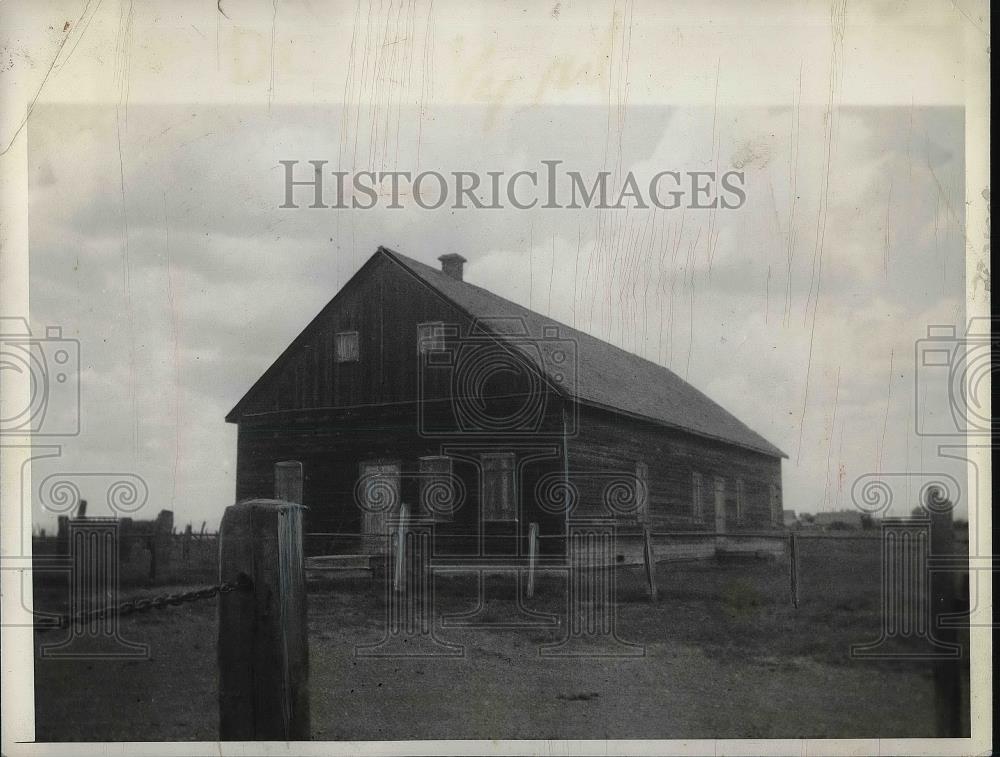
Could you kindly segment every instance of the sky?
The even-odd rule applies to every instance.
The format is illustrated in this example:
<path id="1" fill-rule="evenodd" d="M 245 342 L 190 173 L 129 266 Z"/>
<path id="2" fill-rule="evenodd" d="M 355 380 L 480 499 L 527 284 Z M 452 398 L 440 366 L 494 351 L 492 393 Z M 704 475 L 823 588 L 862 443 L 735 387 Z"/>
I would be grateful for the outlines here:
<path id="1" fill-rule="evenodd" d="M 346 5 L 324 15 L 309 3 L 229 9 L 223 15 L 180 4 L 191 16 L 165 18 L 145 7 L 67 4 L 68 41 L 60 47 L 58 21 L 51 32 L 58 63 L 26 122 L 31 316 L 35 334 L 54 324 L 80 343 L 82 433 L 33 468 L 35 524 L 51 527 L 55 516 L 38 489 L 50 474 L 71 472 L 96 513 L 106 511 L 103 475 L 134 474 L 149 491 L 137 518 L 172 508 L 177 523 L 214 526 L 233 497 L 236 429 L 222 419 L 267 366 L 381 243 L 428 264 L 447 251 L 467 257 L 465 279 L 661 364 L 684 377 L 789 455 L 783 466 L 785 508 L 808 512 L 851 508 L 854 483 L 874 474 L 897 487 L 893 513 L 909 512 L 926 477 L 943 472 L 964 481 L 964 471 L 914 428 L 947 419 L 949 400 L 943 372 L 915 367 L 915 354 L 930 324 L 964 324 L 966 298 L 965 151 L 961 40 L 978 34 L 975 20 L 925 7 L 802 5 L 792 18 L 761 11 L 754 26 L 725 3 L 665 16 L 655 4 L 552 6 L 541 11 L 504 4 L 494 20 L 444 4 Z M 515 171 L 555 159 L 580 173 L 745 170 L 747 202 L 740 210 L 471 210 L 279 208 L 285 194 L 280 160 L 316 160 L 351 170 Z M 53 407 L 52 423 L 76 408 Z"/>

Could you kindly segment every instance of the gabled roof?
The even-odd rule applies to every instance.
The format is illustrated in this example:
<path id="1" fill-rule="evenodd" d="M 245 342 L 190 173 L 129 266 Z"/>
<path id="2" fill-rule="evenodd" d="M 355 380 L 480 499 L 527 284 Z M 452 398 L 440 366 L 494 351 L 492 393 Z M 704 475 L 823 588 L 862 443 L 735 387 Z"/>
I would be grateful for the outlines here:
<path id="1" fill-rule="evenodd" d="M 490 333 L 516 348 L 547 377 L 554 388 L 584 404 L 656 423 L 777 457 L 788 457 L 785 453 L 755 432 L 722 407 L 668 369 L 517 304 L 478 286 L 448 276 L 439 270 L 384 247 L 380 247 L 352 278 L 359 277 L 380 255 L 389 259 L 469 317 L 479 333 Z M 234 422 L 247 401 L 295 348 L 309 328 L 308 326 L 272 364 L 230 412 L 225 420 Z M 564 377 L 565 367 L 555 365 L 552 354 L 568 342 L 576 352 L 575 376 Z M 555 338 L 546 339 L 547 332 L 555 332 Z M 319 320 L 331 301 L 312 322 Z M 526 334 L 530 339 L 517 339 Z"/>
<path id="2" fill-rule="evenodd" d="M 569 395 L 583 403 L 640 418 L 777 457 L 788 456 L 704 394 L 666 368 L 517 304 L 475 285 L 453 278 L 432 267 L 381 246 L 376 254 L 385 254 L 476 321 L 478 327 L 499 336 L 516 336 L 517 324 L 523 323 L 539 349 L 530 349 L 524 340 L 510 339 L 555 385 L 564 387 Z M 557 340 L 569 340 L 576 348 L 576 379 L 567 382 L 550 361 L 543 335 L 554 327 L 557 331 Z"/>

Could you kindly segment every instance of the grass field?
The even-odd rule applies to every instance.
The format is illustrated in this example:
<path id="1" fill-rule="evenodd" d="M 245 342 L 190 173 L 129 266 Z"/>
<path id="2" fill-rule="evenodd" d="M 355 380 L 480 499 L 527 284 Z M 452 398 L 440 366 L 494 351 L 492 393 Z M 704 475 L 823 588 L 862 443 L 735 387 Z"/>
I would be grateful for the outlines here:
<path id="1" fill-rule="evenodd" d="M 823 540 L 800 543 L 800 607 L 790 605 L 787 566 L 779 559 L 658 565 L 659 601 L 649 603 L 640 568 L 618 569 L 618 637 L 642 647 L 644 655 L 626 658 L 542 657 L 538 649 L 565 636 L 564 627 L 511 630 L 436 628 L 440 639 L 463 647 L 463 656 L 447 658 L 372 658 L 355 656 L 355 646 L 377 643 L 386 634 L 383 584 L 346 576 L 311 587 L 309 599 L 312 734 L 315 739 L 535 738 L 622 738 L 911 737 L 935 735 L 932 673 L 928 662 L 851 659 L 849 645 L 876 640 L 881 628 L 879 542 Z M 36 658 L 36 727 L 38 740 L 214 740 L 217 736 L 215 601 L 208 601 L 126 618 L 122 625 L 122 637 L 150 645 L 149 660 L 68 660 Z M 474 610 L 477 586 L 470 576 L 440 576 L 436 581 L 436 616 Z M 517 614 L 512 579 L 490 578 L 480 620 L 497 623 Z M 544 575 L 528 609 L 565 616 L 564 579 Z M 36 607 L 51 610 L 59 606 L 59 592 L 40 581 L 36 587 Z M 192 580 L 211 579 L 210 560 L 191 567 Z M 35 634 L 39 642 L 54 642 L 53 634 Z M 122 592 L 130 597 L 144 592 L 133 587 Z M 163 580 L 177 580 L 179 566 Z"/>

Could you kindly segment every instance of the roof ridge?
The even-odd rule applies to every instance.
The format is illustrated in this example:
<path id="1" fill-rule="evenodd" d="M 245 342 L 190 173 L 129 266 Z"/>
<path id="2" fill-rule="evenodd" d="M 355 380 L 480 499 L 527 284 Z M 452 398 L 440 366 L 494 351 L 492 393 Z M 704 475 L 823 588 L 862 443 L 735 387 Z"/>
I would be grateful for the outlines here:
<path id="1" fill-rule="evenodd" d="M 589 333 L 579 328 L 565 323 L 547 314 L 532 309 L 495 292 L 468 281 L 455 279 L 456 283 L 460 283 L 466 285 L 528 312 L 549 319 L 554 324 L 599 341 L 630 356 L 641 360 L 656 368 L 667 371 L 677 378 L 683 380 L 680 376 L 668 367 L 644 357 L 639 354 Z M 388 248 L 380 247 L 382 251 L 400 258 L 402 263 L 414 263 L 427 268 L 436 274 L 444 274 L 430 265 Z"/>
<path id="2" fill-rule="evenodd" d="M 466 281 L 448 277 L 447 282 L 441 281 L 449 286 L 461 285 L 520 310 L 535 317 L 547 319 L 556 325 L 573 333 L 566 335 L 570 337 L 576 334 L 605 348 L 609 348 L 632 360 L 638 360 L 653 370 L 666 374 L 665 379 L 672 379 L 727 416 L 729 420 L 760 442 L 756 444 L 720 435 L 714 437 L 729 443 L 767 453 L 780 455 L 787 458 L 787 454 L 774 445 L 707 394 L 667 367 L 551 317 L 508 299 L 488 289 Z M 377 252 L 382 252 L 419 277 L 441 295 L 476 319 L 476 314 L 458 302 L 438 285 L 438 278 L 448 276 L 434 267 L 384 246 L 380 245 Z M 653 421 L 682 428 L 692 433 L 714 436 L 679 422 L 672 423 L 645 413 L 634 412 Z M 609 408 L 628 413 L 633 412 L 626 408 L 608 404 Z M 578 399 L 589 401 L 577 391 L 570 391 L 571 395 Z M 504 336 L 503 332 L 493 332 L 498 336 Z M 420 269 L 432 275 L 430 279 Z"/>

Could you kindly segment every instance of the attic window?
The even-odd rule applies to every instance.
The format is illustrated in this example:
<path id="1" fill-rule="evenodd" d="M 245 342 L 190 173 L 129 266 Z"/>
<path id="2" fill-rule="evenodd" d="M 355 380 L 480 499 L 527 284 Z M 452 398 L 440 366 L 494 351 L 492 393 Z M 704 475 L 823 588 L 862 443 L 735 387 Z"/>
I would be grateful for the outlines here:
<path id="1" fill-rule="evenodd" d="M 335 336 L 335 359 L 336 363 L 355 362 L 359 361 L 359 340 L 357 331 L 349 331 L 347 332 L 338 332 Z"/>
<path id="2" fill-rule="evenodd" d="M 425 354 L 431 352 L 439 352 L 445 350 L 444 333 L 444 324 L 441 322 L 426 322 L 418 324 L 418 330 L 417 337 L 419 354 Z"/>

